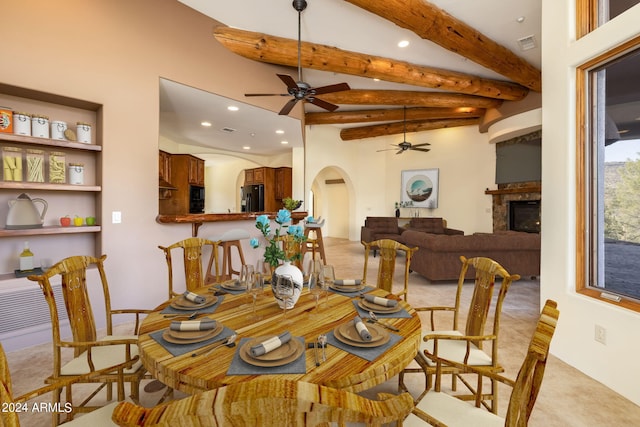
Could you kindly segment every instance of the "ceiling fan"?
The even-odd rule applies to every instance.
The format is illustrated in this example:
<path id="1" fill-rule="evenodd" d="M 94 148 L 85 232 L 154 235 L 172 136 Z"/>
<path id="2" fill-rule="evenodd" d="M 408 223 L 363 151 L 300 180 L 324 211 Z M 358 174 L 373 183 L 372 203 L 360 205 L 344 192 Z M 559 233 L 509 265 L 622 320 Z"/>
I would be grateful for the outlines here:
<path id="1" fill-rule="evenodd" d="M 345 83 L 330 85 L 314 88 L 309 84 L 302 80 L 301 57 L 301 12 L 307 8 L 307 0 L 293 0 L 292 4 L 294 8 L 298 13 L 298 81 L 296 82 L 291 76 L 282 74 L 276 74 L 286 84 L 288 93 L 284 94 L 245 94 L 245 96 L 294 96 L 291 100 L 286 103 L 279 113 L 279 115 L 287 115 L 293 108 L 298 101 L 304 100 L 324 109 L 330 111 L 336 110 L 338 106 L 315 97 L 319 95 L 335 92 L 350 90 L 349 84 Z"/>
<path id="2" fill-rule="evenodd" d="M 406 106 L 404 106 L 403 116 L 404 134 L 403 138 L 403 142 L 396 144 L 391 144 L 391 145 L 400 149 L 395 154 L 400 154 L 408 150 L 413 150 L 418 151 L 429 152 L 431 149 L 423 148 L 419 148 L 421 147 L 430 145 L 429 143 L 415 144 L 415 145 L 411 143 L 406 141 Z M 387 149 L 377 150 L 377 152 L 393 150 L 397 148 Z"/>

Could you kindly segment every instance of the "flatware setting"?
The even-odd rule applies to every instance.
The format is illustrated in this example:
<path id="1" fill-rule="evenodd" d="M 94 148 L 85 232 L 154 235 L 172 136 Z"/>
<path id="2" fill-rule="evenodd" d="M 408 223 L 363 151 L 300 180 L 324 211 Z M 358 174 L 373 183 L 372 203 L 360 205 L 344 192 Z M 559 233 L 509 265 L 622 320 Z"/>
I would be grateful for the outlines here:
<path id="1" fill-rule="evenodd" d="M 202 356 L 200 355 L 207 356 L 216 349 L 225 346 L 231 348 L 235 346 L 235 341 L 237 337 L 237 334 L 233 334 L 224 340 L 220 342 L 213 343 L 207 346 L 202 349 L 191 354 L 191 358 L 192 357 Z"/>
<path id="2" fill-rule="evenodd" d="M 370 323 L 376 323 L 386 328 L 395 332 L 399 332 L 399 329 L 385 322 L 380 321 L 376 315 L 376 314 L 371 311 L 369 311 L 369 318 L 366 320 Z"/>
<path id="3" fill-rule="evenodd" d="M 195 318 L 201 314 L 203 314 L 204 313 L 199 311 L 195 311 L 189 314 L 181 314 L 183 313 L 175 314 L 168 314 L 164 315 L 164 318 L 174 318 L 185 317 L 189 320 L 191 320 Z"/>

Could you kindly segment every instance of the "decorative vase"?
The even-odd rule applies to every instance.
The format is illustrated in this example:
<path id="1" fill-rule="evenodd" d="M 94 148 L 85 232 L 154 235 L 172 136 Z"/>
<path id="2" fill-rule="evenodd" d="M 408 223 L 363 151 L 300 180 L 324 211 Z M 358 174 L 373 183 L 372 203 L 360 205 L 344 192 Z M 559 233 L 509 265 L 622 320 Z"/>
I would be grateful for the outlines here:
<path id="1" fill-rule="evenodd" d="M 285 261 L 282 265 L 278 266 L 273 273 L 271 282 L 272 284 L 272 289 L 276 285 L 278 276 L 288 275 L 292 280 L 291 286 L 293 286 L 293 295 L 289 298 L 287 298 L 287 309 L 293 308 L 297 302 L 303 289 L 303 275 L 301 270 L 289 261 Z M 274 295 L 280 308 L 284 308 L 285 301 L 277 297 Z"/>
<path id="2" fill-rule="evenodd" d="M 398 218 L 400 217 L 400 210 L 401 209 L 397 208 L 395 210 L 395 217 Z"/>

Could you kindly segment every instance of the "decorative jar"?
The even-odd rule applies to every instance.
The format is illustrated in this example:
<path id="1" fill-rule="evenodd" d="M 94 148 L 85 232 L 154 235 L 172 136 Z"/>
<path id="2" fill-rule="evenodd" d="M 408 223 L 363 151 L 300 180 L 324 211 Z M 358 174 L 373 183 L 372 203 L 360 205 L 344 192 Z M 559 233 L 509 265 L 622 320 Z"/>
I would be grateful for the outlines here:
<path id="1" fill-rule="evenodd" d="M 299 299 L 303 288 L 303 275 L 301 270 L 289 261 L 286 261 L 277 267 L 272 275 L 271 282 L 272 290 L 276 285 L 278 276 L 289 276 L 292 280 L 291 286 L 294 286 L 293 295 L 289 298 L 287 298 L 287 309 L 293 308 Z M 285 301 L 277 297 L 274 292 L 274 295 L 280 308 L 284 308 Z"/>

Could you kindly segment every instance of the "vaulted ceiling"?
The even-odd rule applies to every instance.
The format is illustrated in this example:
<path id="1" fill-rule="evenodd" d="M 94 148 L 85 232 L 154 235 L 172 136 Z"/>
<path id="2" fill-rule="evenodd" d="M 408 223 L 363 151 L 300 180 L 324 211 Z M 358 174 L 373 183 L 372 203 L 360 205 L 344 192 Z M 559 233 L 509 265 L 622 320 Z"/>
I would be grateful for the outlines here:
<path id="1" fill-rule="evenodd" d="M 341 127 L 341 138 L 347 140 L 481 123 L 487 110 L 494 110 L 504 104 L 521 102 L 530 92 L 541 92 L 540 53 L 540 0 L 479 0 L 472 2 L 457 0 L 308 0 L 306 9 L 301 14 L 300 63 L 302 67 L 302 80 L 315 87 L 347 82 L 352 90 L 317 95 L 321 100 L 339 106 L 332 113 L 306 102 L 299 112 L 307 125 L 333 125 Z M 215 28 L 212 37 L 232 52 L 253 60 L 291 67 L 291 76 L 298 81 L 298 14 L 289 1 L 247 0 L 221 3 L 204 0 L 179 0 L 223 24 Z M 246 93 L 286 94 L 287 88 L 274 74 L 274 82 L 246 81 Z M 399 49 L 397 42 L 407 39 L 409 47 Z M 283 106 L 292 96 L 279 98 Z"/>

